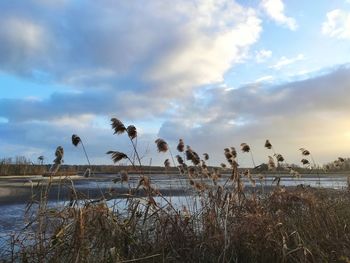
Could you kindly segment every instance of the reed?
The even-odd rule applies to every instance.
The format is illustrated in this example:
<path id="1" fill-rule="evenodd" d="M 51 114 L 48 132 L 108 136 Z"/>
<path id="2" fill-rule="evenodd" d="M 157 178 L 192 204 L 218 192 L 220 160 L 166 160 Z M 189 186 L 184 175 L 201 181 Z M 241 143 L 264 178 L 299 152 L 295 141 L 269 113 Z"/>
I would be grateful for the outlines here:
<path id="1" fill-rule="evenodd" d="M 261 193 L 256 189 L 255 182 L 260 179 L 249 170 L 238 170 L 237 153 L 235 147 L 228 147 L 223 150 L 223 159 L 222 168 L 212 168 L 207 165 L 209 153 L 199 154 L 180 140 L 176 150 L 184 152 L 188 165 L 180 155 L 176 156 L 179 167 L 179 175 L 188 181 L 188 194 L 191 202 L 179 207 L 159 191 L 150 178 L 141 171 L 137 186 L 133 187 L 128 183 L 128 193 L 121 199 L 113 200 L 113 189 L 103 194 L 100 198 L 90 199 L 77 190 L 69 176 L 62 181 L 62 188 L 67 189 L 70 194 L 70 200 L 62 205 L 51 206 L 40 189 L 45 189 L 44 193 L 50 192 L 52 184 L 38 186 L 37 191 L 28 204 L 27 211 L 27 223 L 22 232 L 14 234 L 9 240 L 8 246 L 2 249 L 0 256 L 4 261 L 41 262 L 349 262 L 350 256 L 350 195 L 346 192 L 316 189 L 300 186 L 288 189 L 279 185 L 271 188 L 269 192 Z M 136 128 L 131 125 L 126 128 L 122 122 L 113 117 L 112 126 L 115 134 L 122 134 L 126 132 L 131 142 L 134 156 L 138 155 L 135 141 L 138 135 Z M 133 159 L 126 155 L 122 149 L 107 152 L 116 164 L 126 159 L 136 169 Z M 162 154 L 171 151 L 168 143 L 160 138 L 155 141 L 157 150 Z M 129 179 L 127 171 L 123 171 L 110 184 L 127 183 Z M 54 164 L 62 164 L 63 149 L 58 147 Z M 276 169 L 274 157 L 269 155 L 268 164 L 269 169 Z M 230 170 L 230 175 L 222 184 L 221 171 Z M 241 144 L 242 153 L 252 152 L 248 144 Z M 277 162 L 285 161 L 282 155 L 274 153 Z M 163 165 L 170 170 L 171 163 L 167 158 Z M 268 140 L 264 147 L 272 150 L 272 145 Z M 142 169 L 141 159 L 137 157 L 140 165 L 137 169 Z M 143 195 L 137 195 L 141 191 Z"/>

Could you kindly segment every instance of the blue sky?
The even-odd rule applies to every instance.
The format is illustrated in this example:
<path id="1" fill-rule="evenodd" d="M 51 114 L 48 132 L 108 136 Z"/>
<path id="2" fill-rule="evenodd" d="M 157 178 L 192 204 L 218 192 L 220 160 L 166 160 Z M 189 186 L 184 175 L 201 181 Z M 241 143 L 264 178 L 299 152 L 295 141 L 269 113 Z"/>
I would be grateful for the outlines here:
<path id="1" fill-rule="evenodd" d="M 145 163 L 161 164 L 169 155 L 156 153 L 154 140 L 161 136 L 174 148 L 181 137 L 199 153 L 209 152 L 212 165 L 223 162 L 223 148 L 231 146 L 238 148 L 242 142 L 250 144 L 257 163 L 266 162 L 270 152 L 262 147 L 268 138 L 288 162 L 300 163 L 301 156 L 298 149 L 302 147 L 309 149 L 318 163 L 330 161 L 340 156 L 349 156 L 350 135 L 349 107 L 350 75 L 350 0 L 321 1 L 284 1 L 280 0 L 242 1 L 225 0 L 131 1 L 116 1 L 20 0 L 0 1 L 0 158 L 23 155 L 35 161 L 40 154 L 46 156 L 46 162 L 52 161 L 55 148 L 59 145 L 65 147 L 65 163 L 85 163 L 84 154 L 70 144 L 70 136 L 75 133 L 82 137 L 93 164 L 112 164 L 105 152 L 109 150 L 132 152 L 126 136 L 114 136 L 110 126 L 110 117 L 117 117 L 127 124 L 135 124 L 139 131 L 138 146 Z M 249 157 L 241 153 L 239 160 L 244 167 L 252 164 Z"/>

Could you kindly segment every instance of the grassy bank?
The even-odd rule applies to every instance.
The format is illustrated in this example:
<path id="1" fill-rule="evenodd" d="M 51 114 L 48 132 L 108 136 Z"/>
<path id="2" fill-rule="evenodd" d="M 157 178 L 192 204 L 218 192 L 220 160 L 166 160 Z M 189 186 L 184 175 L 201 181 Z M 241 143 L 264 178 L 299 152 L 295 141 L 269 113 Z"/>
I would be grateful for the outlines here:
<path id="1" fill-rule="evenodd" d="M 48 208 L 43 200 L 35 211 L 28 209 L 28 213 L 34 213 L 25 231 L 12 237 L 10 244 L 2 256 L 10 261 L 39 262 L 209 262 L 348 262 L 350 255 L 350 195 L 346 192 L 328 190 L 299 188 L 291 190 L 277 187 L 269 194 L 257 196 L 253 194 L 247 196 L 242 192 L 224 190 L 221 186 L 199 191 L 192 198 L 193 206 L 178 209 L 168 200 L 167 206 L 161 207 L 154 201 L 154 196 L 162 196 L 151 187 L 143 185 L 143 191 L 149 195 L 143 198 L 129 198 L 126 211 L 113 210 L 103 201 L 93 202 L 87 199 L 79 205 L 73 202 L 65 207 Z"/>
<path id="2" fill-rule="evenodd" d="M 252 174 L 250 169 L 238 169 L 236 148 L 232 147 L 223 149 L 226 163 L 221 166 L 231 175 L 222 184 L 220 180 L 222 170 L 205 165 L 210 156 L 204 152 L 203 159 L 180 139 L 177 149 L 180 154 L 174 157 L 165 141 L 159 138 L 155 142 L 160 154 L 170 153 L 169 159 L 164 160 L 165 169 L 170 169 L 171 159 L 179 177 L 186 178 L 191 186 L 192 194 L 186 197 L 185 202 L 180 206 L 154 187 L 150 178 L 144 171 L 136 147 L 137 130 L 132 124 L 126 128 L 118 119 L 112 118 L 112 127 L 117 135 L 126 133 L 134 150 L 132 159 L 121 151 L 107 151 L 115 163 L 127 159 L 133 168 L 140 171 L 137 187 L 130 187 L 123 195 L 126 205 L 122 206 L 108 204 L 109 195 L 116 194 L 111 187 L 110 193 L 101 193 L 100 198 L 81 195 L 67 177 L 63 186 L 69 202 L 64 205 L 51 206 L 48 202 L 53 190 L 52 178 L 43 182 L 38 193 L 31 196 L 26 211 L 26 224 L 21 231 L 10 236 L 9 242 L 2 250 L 1 258 L 8 261 L 39 262 L 350 262 L 350 195 L 348 191 L 339 191 L 313 188 L 302 186 L 291 188 L 280 187 L 281 177 L 277 171 L 284 161 L 283 155 L 275 153 L 270 142 L 266 140 L 265 147 L 272 150 L 275 158 L 268 156 L 267 170 L 275 173 L 274 186 L 267 191 L 264 174 Z M 309 151 L 301 147 L 303 159 L 302 163 L 308 168 L 316 167 Z M 55 154 L 55 173 L 60 167 L 64 152 L 62 147 L 58 147 Z M 122 171 L 113 183 L 127 183 L 129 179 L 127 172 Z M 241 143 L 241 152 L 249 153 L 254 164 L 253 154 L 248 144 Z M 291 167 L 287 167 L 288 171 L 292 176 L 299 177 L 300 173 Z M 78 146 L 81 140 L 77 135 L 72 135 L 73 145 Z M 249 184 L 249 191 L 242 181 L 244 176 Z M 260 187 L 255 186 L 257 181 L 261 183 Z M 83 148 L 90 167 L 88 156 Z M 345 162 L 339 159 L 339 165 Z"/>

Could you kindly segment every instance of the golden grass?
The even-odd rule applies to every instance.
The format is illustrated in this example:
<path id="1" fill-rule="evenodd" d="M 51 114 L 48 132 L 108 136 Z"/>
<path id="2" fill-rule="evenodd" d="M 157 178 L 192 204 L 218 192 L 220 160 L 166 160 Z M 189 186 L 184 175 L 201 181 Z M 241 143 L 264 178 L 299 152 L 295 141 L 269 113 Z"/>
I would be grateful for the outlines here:
<path id="1" fill-rule="evenodd" d="M 106 193 L 98 199 L 92 200 L 87 197 L 82 197 L 71 182 L 62 186 L 70 189 L 70 202 L 63 206 L 49 207 L 47 197 L 51 187 L 50 181 L 44 185 L 42 194 L 28 204 L 38 203 L 38 207 L 28 206 L 27 214 L 31 215 L 23 233 L 15 233 L 0 256 L 9 261 L 36 262 L 350 262 L 350 194 L 345 192 L 307 188 L 302 186 L 291 189 L 285 189 L 277 185 L 266 194 L 258 193 L 255 184 L 256 180 L 264 180 L 264 175 L 254 177 L 249 169 L 242 172 L 238 170 L 237 153 L 233 147 L 223 149 L 227 164 L 222 163 L 222 168 L 210 169 L 205 162 L 210 159 L 207 153 L 202 161 L 198 154 L 188 146 L 185 153 L 188 164 L 178 154 L 176 157 L 179 164 L 179 175 L 188 179 L 190 202 L 182 207 L 177 207 L 154 186 L 150 178 L 141 172 L 137 187 L 133 188 L 129 186 L 129 193 L 125 195 L 127 207 L 108 206 L 106 201 L 110 193 Z M 113 117 L 112 127 L 117 135 L 126 131 L 136 152 L 136 147 L 132 140 L 137 137 L 136 129 L 126 129 L 122 122 Z M 108 151 L 115 163 L 125 158 L 135 167 L 133 160 L 120 151 Z M 156 145 L 159 152 L 172 154 L 166 141 L 162 139 L 156 139 Z M 231 175 L 224 184 L 217 183 L 223 169 L 230 169 Z M 128 176 L 125 171 L 113 183 L 128 182 Z M 246 190 L 242 177 L 246 177 L 254 189 L 251 191 Z M 243 152 L 251 152 L 250 147 L 245 143 L 241 145 Z M 269 156 L 269 167 L 276 168 L 273 157 Z M 184 142 L 180 139 L 179 153 L 184 151 Z M 275 155 L 277 163 L 284 161 L 282 155 Z M 169 168 L 171 162 L 166 158 L 164 165 Z M 63 149 L 55 156 L 63 158 Z M 210 178 L 212 183 L 204 182 L 203 178 Z M 269 148 L 271 144 L 268 140 L 264 147 Z M 136 195 L 142 190 L 144 197 Z M 163 201 L 161 205 L 156 199 Z M 290 168 L 290 172 L 297 172 Z"/>

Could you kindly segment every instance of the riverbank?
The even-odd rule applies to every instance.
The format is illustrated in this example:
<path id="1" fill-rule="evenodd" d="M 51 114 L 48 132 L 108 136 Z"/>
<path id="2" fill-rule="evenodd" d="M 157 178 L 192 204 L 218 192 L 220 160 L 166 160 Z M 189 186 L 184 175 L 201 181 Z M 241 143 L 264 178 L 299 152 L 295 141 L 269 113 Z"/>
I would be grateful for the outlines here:
<path id="1" fill-rule="evenodd" d="M 243 191 L 217 188 L 205 192 L 205 198 L 193 198 L 193 210 L 186 206 L 175 210 L 170 200 L 168 205 L 161 206 L 148 197 L 144 203 L 137 198 L 131 200 L 122 215 L 103 203 L 83 203 L 73 206 L 44 207 L 33 219 L 32 228 L 37 237 L 26 243 L 31 232 L 18 233 L 12 247 L 17 251 L 12 257 L 17 260 L 57 262 L 58 254 L 60 261 L 103 262 L 137 261 L 150 262 L 158 261 L 169 262 L 230 262 L 234 259 L 238 262 L 347 262 L 350 257 L 350 213 L 348 208 L 350 204 L 350 194 L 346 191 L 305 187 L 280 187 L 274 186 L 268 194 L 258 197 L 254 195 L 247 195 L 247 187 Z"/>
<path id="2" fill-rule="evenodd" d="M 130 191 L 135 196 L 145 196 L 145 192 L 141 190 L 134 192 L 131 191 L 139 185 L 140 175 L 129 175 L 129 181 L 122 183 L 119 175 L 102 174 L 87 178 L 81 176 L 59 177 L 23 176 L 0 177 L 0 205 L 21 204 L 31 201 L 37 201 L 41 193 L 45 191 L 45 187 L 50 183 L 50 190 L 47 197 L 49 201 L 63 201 L 70 200 L 73 193 L 77 199 L 97 199 L 104 198 L 109 199 L 124 198 L 130 195 Z M 299 178 L 280 176 L 280 185 L 291 189 L 295 188 L 299 185 L 309 186 L 317 188 L 338 189 L 345 189 L 348 187 L 347 182 L 347 175 L 333 175 L 319 179 L 317 176 L 308 174 Z M 153 186 L 164 196 L 170 196 L 193 195 L 193 189 L 188 178 L 179 175 L 163 174 L 156 174 L 149 177 Z M 264 193 L 269 192 L 275 188 L 278 182 L 272 173 L 261 180 L 257 179 L 255 181 L 256 187 L 254 188 L 251 182 L 245 178 L 242 179 L 246 191 L 251 192 Z M 223 175 L 223 177 L 217 181 L 218 185 L 224 185 L 229 176 Z M 203 179 L 203 181 L 207 187 L 213 187 L 213 181 L 209 179 Z M 193 182 L 201 182 L 202 180 L 198 178 Z"/>

